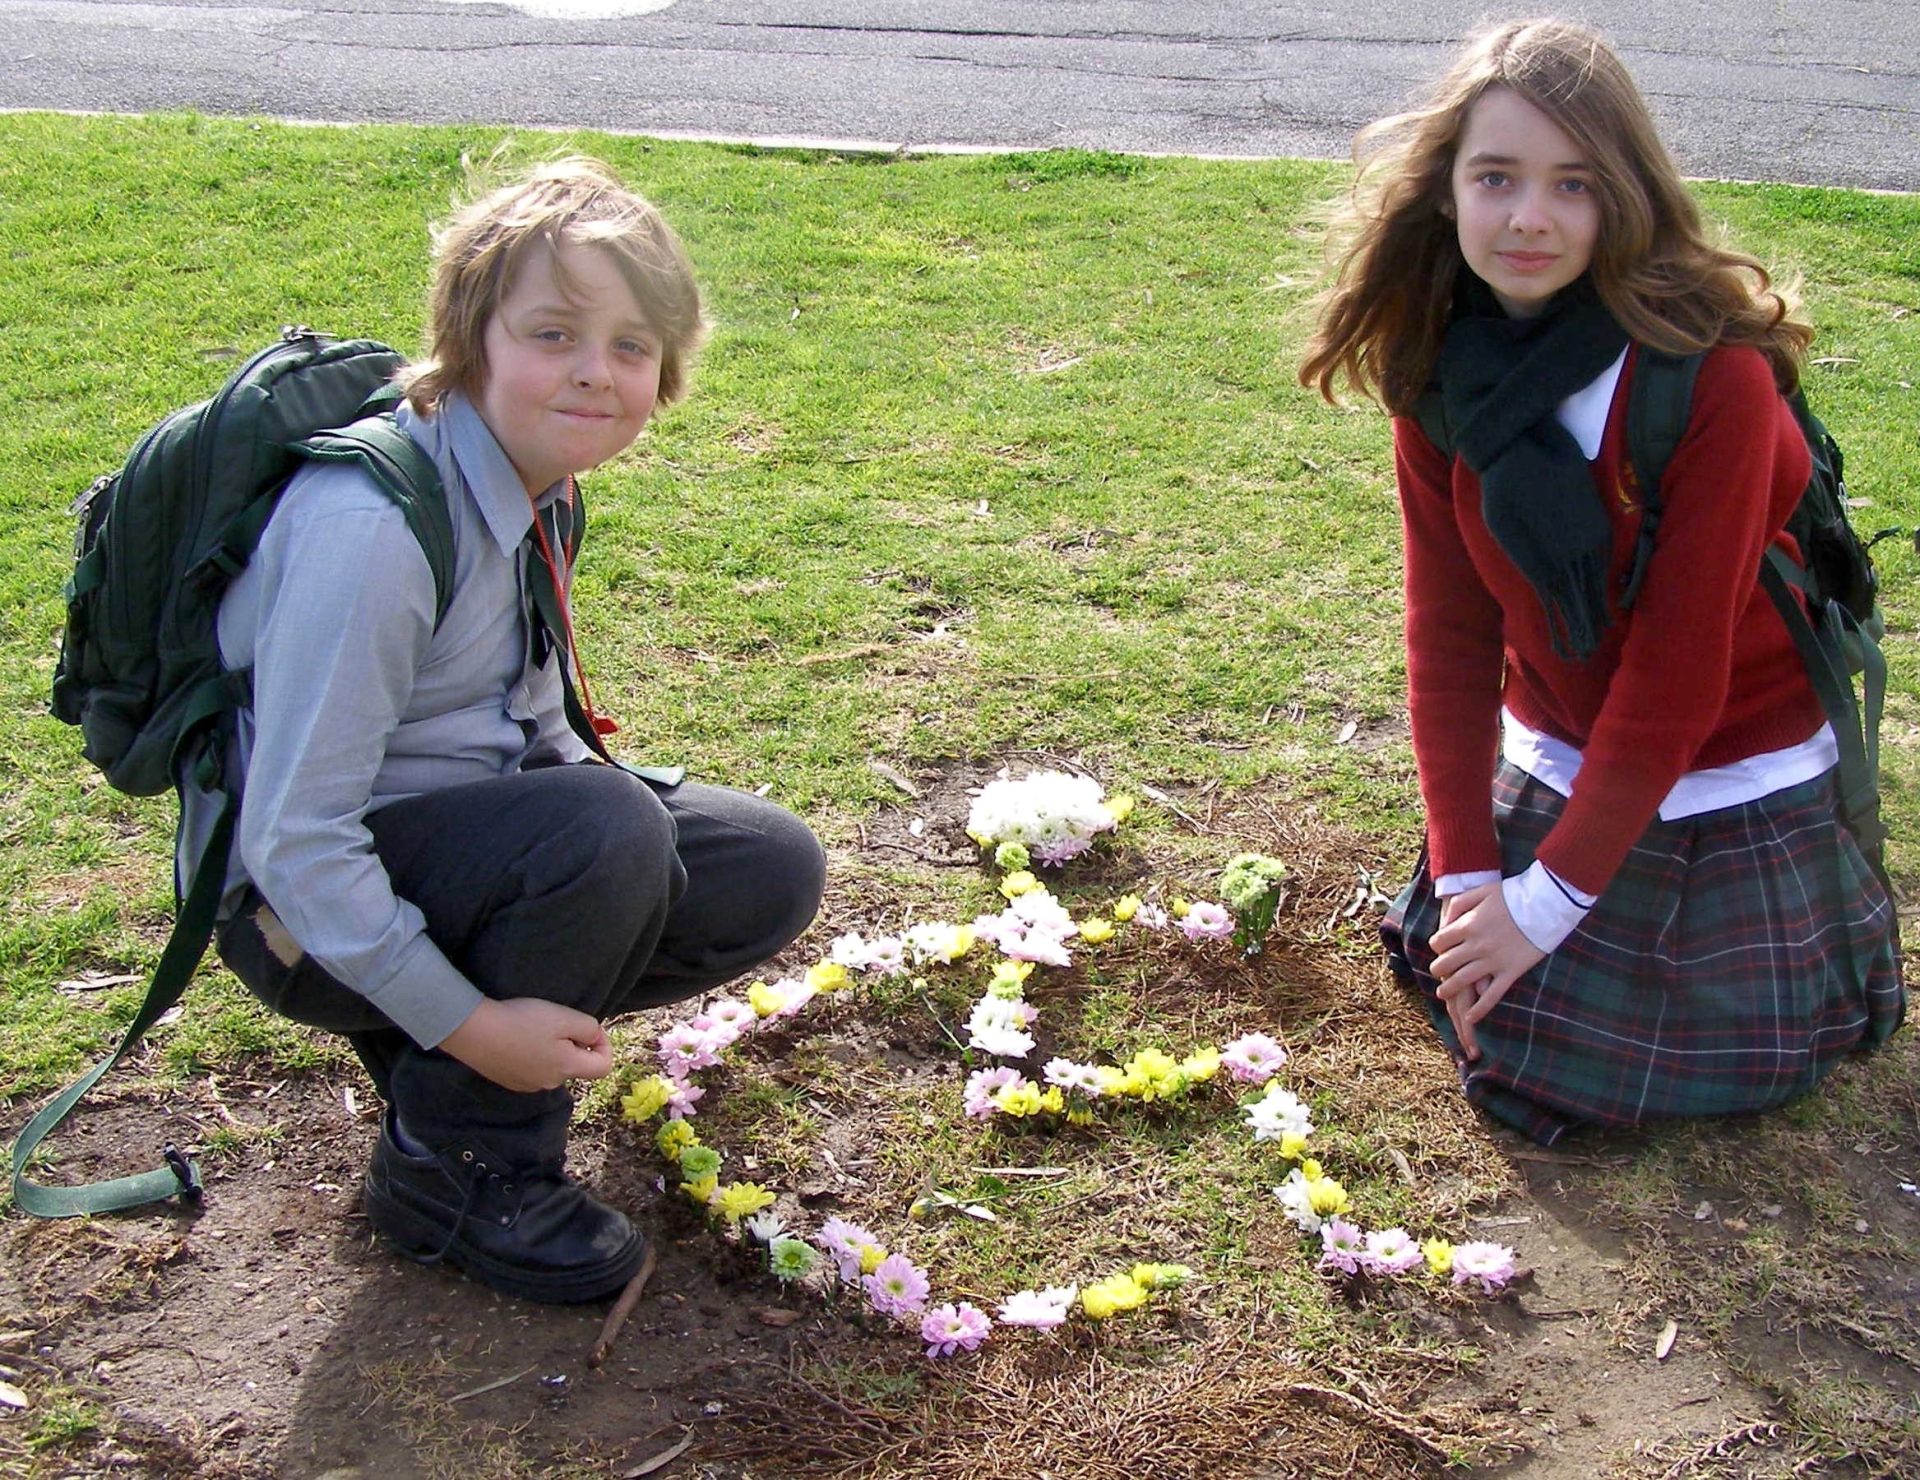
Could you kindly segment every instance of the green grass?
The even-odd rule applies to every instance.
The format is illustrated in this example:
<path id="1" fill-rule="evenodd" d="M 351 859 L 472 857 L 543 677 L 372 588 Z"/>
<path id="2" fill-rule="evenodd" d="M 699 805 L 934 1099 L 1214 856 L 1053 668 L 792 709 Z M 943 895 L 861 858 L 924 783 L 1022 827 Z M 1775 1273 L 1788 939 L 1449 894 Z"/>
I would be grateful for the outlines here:
<path id="1" fill-rule="evenodd" d="M 570 143 L 605 157 L 662 205 L 690 245 L 718 327 L 687 402 L 587 486 L 595 525 L 576 598 L 596 694 L 625 721 L 627 755 L 685 762 L 719 783 L 769 788 L 843 849 L 898 791 L 872 767 L 1050 752 L 1079 757 L 1120 789 L 1216 787 L 1224 819 L 1308 807 L 1405 868 L 1417 843 L 1417 806 L 1404 730 L 1398 532 L 1385 421 L 1369 408 L 1327 409 L 1292 382 L 1319 245 L 1315 208 L 1345 180 L 1337 166 L 1137 159 L 1084 153 L 906 160 L 580 136 Z M 0 793 L 0 1095 L 36 1099 L 110 1044 L 140 993 L 61 990 L 80 971 L 150 967 L 169 925 L 170 803 L 129 801 L 98 784 L 44 703 L 61 624 L 70 501 L 164 411 L 208 393 L 242 353 L 291 322 L 418 345 L 428 223 L 501 136 L 484 128 L 317 130 L 187 117 L 135 120 L 0 116 Z M 1842 438 L 1864 529 L 1920 524 L 1913 432 L 1920 406 L 1920 200 L 1820 190 L 1714 185 L 1699 194 L 1739 240 L 1802 270 L 1824 362 L 1810 373 L 1815 406 Z M 1007 1183 L 965 1170 L 1017 1151 L 956 1120 L 955 1087 L 943 1078 L 888 1101 L 900 1148 L 868 1174 L 904 1203 L 935 1168 L 941 1191 L 989 1202 L 1004 1224 L 936 1214 L 926 1236 L 952 1279 L 983 1290 L 1120 1255 L 1100 1223 L 1062 1235 L 1063 1212 L 1101 1198 L 1098 1162 L 1052 1184 Z M 1129 1118 L 1108 1139 L 1126 1177 L 1160 1158 L 1151 1232 L 1206 1253 L 1210 1302 L 1288 1310 L 1303 1351 L 1340 1340 L 1326 1287 L 1306 1265 L 1249 1253 L 1250 1197 L 1277 1175 L 1218 1119 Z M 1457 1215 L 1498 1178 L 1394 1088 L 1396 1064 L 1373 1049 L 1364 1091 L 1338 1079 L 1301 1086 L 1330 1131 L 1326 1159 L 1365 1199 L 1370 1223 Z M 1893 873 L 1907 894 L 1920 868 L 1920 650 L 1913 543 L 1880 545 L 1891 676 L 1883 758 Z M 288 1070 L 340 1054 L 257 1009 L 212 966 L 147 1070 L 171 1076 L 260 1056 Z M 762 1146 L 772 1169 L 802 1166 L 846 1073 L 803 1047 L 792 1067 L 805 1091 L 756 1084 L 715 1109 L 715 1134 Z M 1118 966 L 1077 997 L 1075 1040 L 1117 1049 L 1198 1040 L 1228 1015 L 1148 999 L 1143 979 Z M 983 908 L 977 876 L 921 873 L 869 852 L 835 880 L 850 908 L 914 902 L 923 916 Z M 1724 1281 L 1730 1305 L 1776 1278 L 1762 1231 Z M 873 1018 L 909 1030 L 966 1002 L 896 993 Z M 1149 807 L 1133 825 L 1152 849 L 1219 866 Z M 1701 1140 L 1684 1137 L 1635 1182 L 1703 1176 Z M 1777 1123 L 1783 1140 L 1847 1121 L 1845 1094 Z M 1349 1032 L 1336 1011 L 1314 1005 L 1288 1023 L 1325 1044 Z M 1386 1132 L 1429 1177 L 1415 1197 L 1378 1151 Z M 1009 1227 L 1052 1245 L 1043 1264 L 1005 1237 Z M 1810 1395 L 1808 1428 L 1833 1406 Z M 1334 743 L 1349 719 L 1365 743 Z"/>

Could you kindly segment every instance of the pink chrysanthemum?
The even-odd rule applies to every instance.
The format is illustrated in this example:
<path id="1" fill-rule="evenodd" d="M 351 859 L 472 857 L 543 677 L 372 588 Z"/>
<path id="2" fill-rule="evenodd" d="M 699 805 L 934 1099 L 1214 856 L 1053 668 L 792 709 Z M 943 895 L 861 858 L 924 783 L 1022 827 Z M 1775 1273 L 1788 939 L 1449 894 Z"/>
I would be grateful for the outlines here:
<path id="1" fill-rule="evenodd" d="M 704 1096 L 707 1090 L 684 1079 L 673 1079 L 674 1088 L 667 1101 L 668 1114 L 685 1119 L 696 1114 L 695 1106 Z"/>
<path id="2" fill-rule="evenodd" d="M 1456 1285 L 1477 1279 L 1484 1292 L 1491 1293 L 1501 1288 L 1513 1278 L 1516 1272 L 1515 1251 L 1505 1246 L 1485 1241 L 1473 1241 L 1454 1245 L 1452 1260 L 1452 1280 Z"/>
<path id="3" fill-rule="evenodd" d="M 1214 902 L 1202 900 L 1193 902 L 1179 922 L 1180 930 L 1193 942 L 1228 939 L 1233 934 L 1234 922 L 1231 913 L 1223 906 Z"/>
<path id="4" fill-rule="evenodd" d="M 1324 1251 L 1318 1265 L 1323 1269 L 1335 1269 L 1348 1274 L 1357 1273 L 1360 1262 L 1367 1252 L 1362 1231 L 1355 1225 L 1337 1215 L 1325 1221 L 1320 1230 Z"/>
<path id="5" fill-rule="evenodd" d="M 995 1111 L 994 1095 L 1003 1087 L 1023 1085 L 1026 1081 L 1018 1071 L 1009 1066 L 974 1071 L 965 1083 L 963 1107 L 966 1115 L 973 1118 L 989 1118 Z"/>
<path id="6" fill-rule="evenodd" d="M 919 1313 L 924 1309 L 930 1290 L 929 1277 L 903 1254 L 893 1253 L 881 1262 L 872 1273 L 865 1275 L 862 1282 L 872 1305 L 884 1315 L 899 1318 Z"/>
<path id="7" fill-rule="evenodd" d="M 684 1022 L 660 1035 L 658 1042 L 658 1057 L 666 1073 L 674 1079 L 684 1079 L 689 1073 L 718 1063 L 718 1051 L 710 1033 Z"/>
<path id="8" fill-rule="evenodd" d="M 927 1344 L 926 1354 L 930 1359 L 950 1356 L 957 1350 L 974 1351 L 988 1338 L 992 1322 L 986 1315 L 968 1302 L 944 1304 L 927 1313 L 921 1321 L 921 1337 Z"/>
<path id="9" fill-rule="evenodd" d="M 1365 1253 L 1360 1262 L 1362 1267 L 1370 1273 L 1385 1276 L 1405 1273 L 1424 1264 L 1424 1256 L 1417 1242 L 1401 1227 L 1368 1232 L 1365 1237 Z"/>
<path id="10" fill-rule="evenodd" d="M 1248 1033 L 1223 1045 L 1220 1064 L 1235 1081 L 1246 1083 L 1264 1083 L 1287 1062 L 1287 1054 L 1277 1041 L 1265 1033 Z"/>
<path id="11" fill-rule="evenodd" d="M 842 1280 L 850 1282 L 860 1277 L 863 1253 L 866 1249 L 880 1247 L 879 1242 L 870 1231 L 841 1217 L 833 1216 L 824 1220 L 815 1240 L 834 1262 Z"/>

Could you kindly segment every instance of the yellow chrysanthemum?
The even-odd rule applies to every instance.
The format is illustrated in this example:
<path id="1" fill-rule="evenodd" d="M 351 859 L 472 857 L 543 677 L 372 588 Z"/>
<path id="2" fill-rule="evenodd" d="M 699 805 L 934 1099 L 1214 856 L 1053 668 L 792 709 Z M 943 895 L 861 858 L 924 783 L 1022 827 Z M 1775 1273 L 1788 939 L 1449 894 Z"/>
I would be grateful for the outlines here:
<path id="1" fill-rule="evenodd" d="M 1040 882 L 1030 870 L 1021 870 L 1006 875 L 1000 883 L 999 890 L 1008 900 L 1016 899 L 1041 887 Z"/>
<path id="2" fill-rule="evenodd" d="M 1105 808 L 1116 824 L 1124 823 L 1134 810 L 1136 803 L 1135 798 L 1130 795 L 1119 795 L 1105 800 Z"/>
<path id="3" fill-rule="evenodd" d="M 1202 1049 L 1190 1055 L 1179 1064 L 1179 1071 L 1189 1082 L 1202 1083 L 1210 1081 L 1216 1077 L 1221 1066 L 1221 1055 L 1217 1049 Z"/>
<path id="4" fill-rule="evenodd" d="M 1039 1109 L 1047 1113 L 1060 1114 L 1064 1111 L 1064 1095 L 1060 1086 L 1050 1086 L 1039 1096 Z"/>
<path id="5" fill-rule="evenodd" d="M 863 1245 L 860 1250 L 860 1267 L 863 1274 L 873 1273 L 888 1256 L 888 1251 L 883 1245 L 874 1243 Z"/>
<path id="6" fill-rule="evenodd" d="M 1422 1241 L 1421 1251 L 1431 1272 L 1443 1277 L 1451 1272 L 1453 1259 L 1453 1247 L 1450 1241 L 1441 1237 L 1434 1237 Z"/>
<path id="7" fill-rule="evenodd" d="M 1193 1270 L 1186 1265 L 1174 1263 L 1136 1264 L 1129 1273 L 1129 1277 L 1135 1284 L 1148 1291 L 1177 1288 L 1193 1277 Z"/>
<path id="8" fill-rule="evenodd" d="M 1348 1195 L 1342 1184 L 1334 1179 L 1326 1177 L 1308 1180 L 1308 1195 L 1312 1210 L 1323 1218 L 1346 1212 L 1350 1206 Z"/>
<path id="9" fill-rule="evenodd" d="M 1024 985 L 1034 969 L 1034 963 L 1030 961 L 1001 960 L 994 965 L 988 988 L 994 995 L 1022 996 L 1024 991 Z"/>
<path id="10" fill-rule="evenodd" d="M 1102 1095 L 1120 1095 L 1130 1092 L 1122 1087 L 1128 1084 L 1129 1077 L 1125 1072 L 1116 1067 L 1108 1065 L 1097 1066 L 1098 1087 Z"/>
<path id="11" fill-rule="evenodd" d="M 1122 923 L 1130 922 L 1140 907 L 1142 902 L 1138 896 L 1129 894 L 1122 897 L 1114 903 L 1110 912 L 1113 919 Z"/>
<path id="12" fill-rule="evenodd" d="M 763 980 L 757 980 L 748 987 L 746 995 L 748 1002 L 758 1018 L 766 1018 L 777 1012 L 785 1005 L 786 996 Z"/>
<path id="13" fill-rule="evenodd" d="M 934 951 L 932 958 L 949 965 L 968 955 L 976 943 L 976 935 L 970 926 L 955 926 L 938 949 Z"/>
<path id="14" fill-rule="evenodd" d="M 712 1202 L 713 1207 L 732 1224 L 752 1215 L 774 1203 L 776 1196 L 761 1185 L 748 1182 L 734 1182 L 719 1190 Z"/>
<path id="15" fill-rule="evenodd" d="M 1111 940 L 1115 934 L 1115 927 L 1111 920 L 1095 917 L 1079 923 L 1078 929 L 1082 938 L 1092 944 L 1100 944 Z"/>
<path id="16" fill-rule="evenodd" d="M 707 1206 L 714 1196 L 718 1185 L 718 1177 L 711 1175 L 680 1184 L 682 1190 L 697 1206 Z"/>
<path id="17" fill-rule="evenodd" d="M 1190 911 L 1190 903 L 1183 897 L 1176 896 L 1169 901 L 1169 912 L 1174 919 L 1184 919 Z"/>
<path id="18" fill-rule="evenodd" d="M 1081 1291 L 1081 1305 L 1088 1317 L 1095 1320 L 1103 1320 L 1118 1312 L 1136 1309 L 1147 1303 L 1149 1292 L 1134 1281 L 1129 1275 L 1119 1274 L 1083 1287 Z"/>
<path id="19" fill-rule="evenodd" d="M 637 1079 L 620 1101 L 623 1114 L 630 1121 L 639 1124 L 651 1119 L 665 1106 L 674 1091 L 671 1083 L 664 1075 L 654 1074 Z"/>
<path id="20" fill-rule="evenodd" d="M 1308 1138 L 1296 1131 L 1287 1131 L 1282 1133 L 1279 1144 L 1279 1153 L 1284 1159 L 1293 1160 L 1300 1158 L 1308 1142 Z"/>
<path id="21" fill-rule="evenodd" d="M 676 1164 L 685 1148 L 699 1144 L 698 1135 L 684 1118 L 675 1117 L 665 1122 L 656 1133 L 656 1144 L 662 1156 Z"/>
<path id="22" fill-rule="evenodd" d="M 1031 1082 L 1001 1086 L 992 1096 L 993 1102 L 1002 1112 L 1015 1117 L 1025 1117 L 1039 1112 L 1042 1105 L 1041 1090 Z"/>
<path id="23" fill-rule="evenodd" d="M 821 961 L 808 968 L 804 978 L 807 984 L 822 993 L 832 993 L 847 989 L 852 983 L 851 975 L 845 966 L 833 961 Z"/>
<path id="24" fill-rule="evenodd" d="M 1066 1119 L 1068 1124 L 1078 1127 L 1090 1126 L 1094 1121 L 1094 1116 L 1092 1110 L 1082 1106 L 1071 1109 L 1066 1112 Z"/>

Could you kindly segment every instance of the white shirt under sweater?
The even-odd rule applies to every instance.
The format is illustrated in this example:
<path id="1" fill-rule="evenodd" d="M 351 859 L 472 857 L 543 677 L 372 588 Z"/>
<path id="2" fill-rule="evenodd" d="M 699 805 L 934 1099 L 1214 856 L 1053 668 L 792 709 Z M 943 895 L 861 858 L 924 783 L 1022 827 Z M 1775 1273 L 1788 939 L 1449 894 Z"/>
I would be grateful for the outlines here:
<path id="1" fill-rule="evenodd" d="M 249 566 L 224 597 L 217 626 L 222 656 L 230 668 L 253 668 L 254 704 L 240 716 L 235 773 L 244 777 L 244 800 L 229 879 L 228 911 L 250 878 L 296 943 L 342 983 L 364 995 L 420 1045 L 431 1048 L 466 1020 L 482 995 L 428 938 L 418 908 L 397 896 L 375 852 L 363 817 L 397 800 L 463 782 L 511 773 L 538 756 L 578 761 L 587 753 L 566 722 L 557 651 L 535 666 L 525 582 L 531 504 L 516 471 L 471 403 L 456 393 L 434 417 L 399 410 L 398 422 L 431 455 L 445 485 L 455 538 L 451 599 L 437 630 L 432 571 L 399 509 L 356 466 L 312 463 L 292 480 Z M 183 793 L 182 860 L 194 860 L 219 811 L 216 797 Z M 556 483 L 539 500 L 543 508 L 565 490 Z"/>
<path id="2" fill-rule="evenodd" d="M 1798 745 L 1682 776 L 1660 805 L 1658 816 L 1670 821 L 1756 800 L 1824 773 L 1838 761 L 1837 743 L 1829 726 L 1823 726 L 1812 738 Z M 1434 880 L 1435 895 L 1444 898 L 1499 881 L 1508 911 L 1518 929 L 1540 951 L 1551 953 L 1580 925 L 1598 898 L 1573 887 L 1536 860 L 1524 873 L 1503 879 L 1495 870 L 1445 875 Z M 1502 709 L 1502 751 L 1504 759 L 1561 796 L 1571 796 L 1582 759 L 1579 749 L 1532 729 Z M 1627 355 L 1626 350 L 1591 383 L 1562 402 L 1555 413 L 1590 462 L 1597 457 Z"/>

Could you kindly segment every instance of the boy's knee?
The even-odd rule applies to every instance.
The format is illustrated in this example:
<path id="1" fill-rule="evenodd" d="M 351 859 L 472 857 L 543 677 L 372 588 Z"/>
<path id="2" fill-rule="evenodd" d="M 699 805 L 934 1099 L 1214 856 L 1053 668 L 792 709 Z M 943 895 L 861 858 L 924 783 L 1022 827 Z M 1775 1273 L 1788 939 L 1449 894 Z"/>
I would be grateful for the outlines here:
<path id="1" fill-rule="evenodd" d="M 554 772 L 556 820 L 546 846 L 540 849 L 555 877 L 546 882 L 578 895 L 589 895 L 604 908 L 627 914 L 641 901 L 658 900 L 669 908 L 685 890 L 685 875 L 677 857 L 675 822 L 649 786 L 632 776 L 609 766 L 582 764 Z"/>

